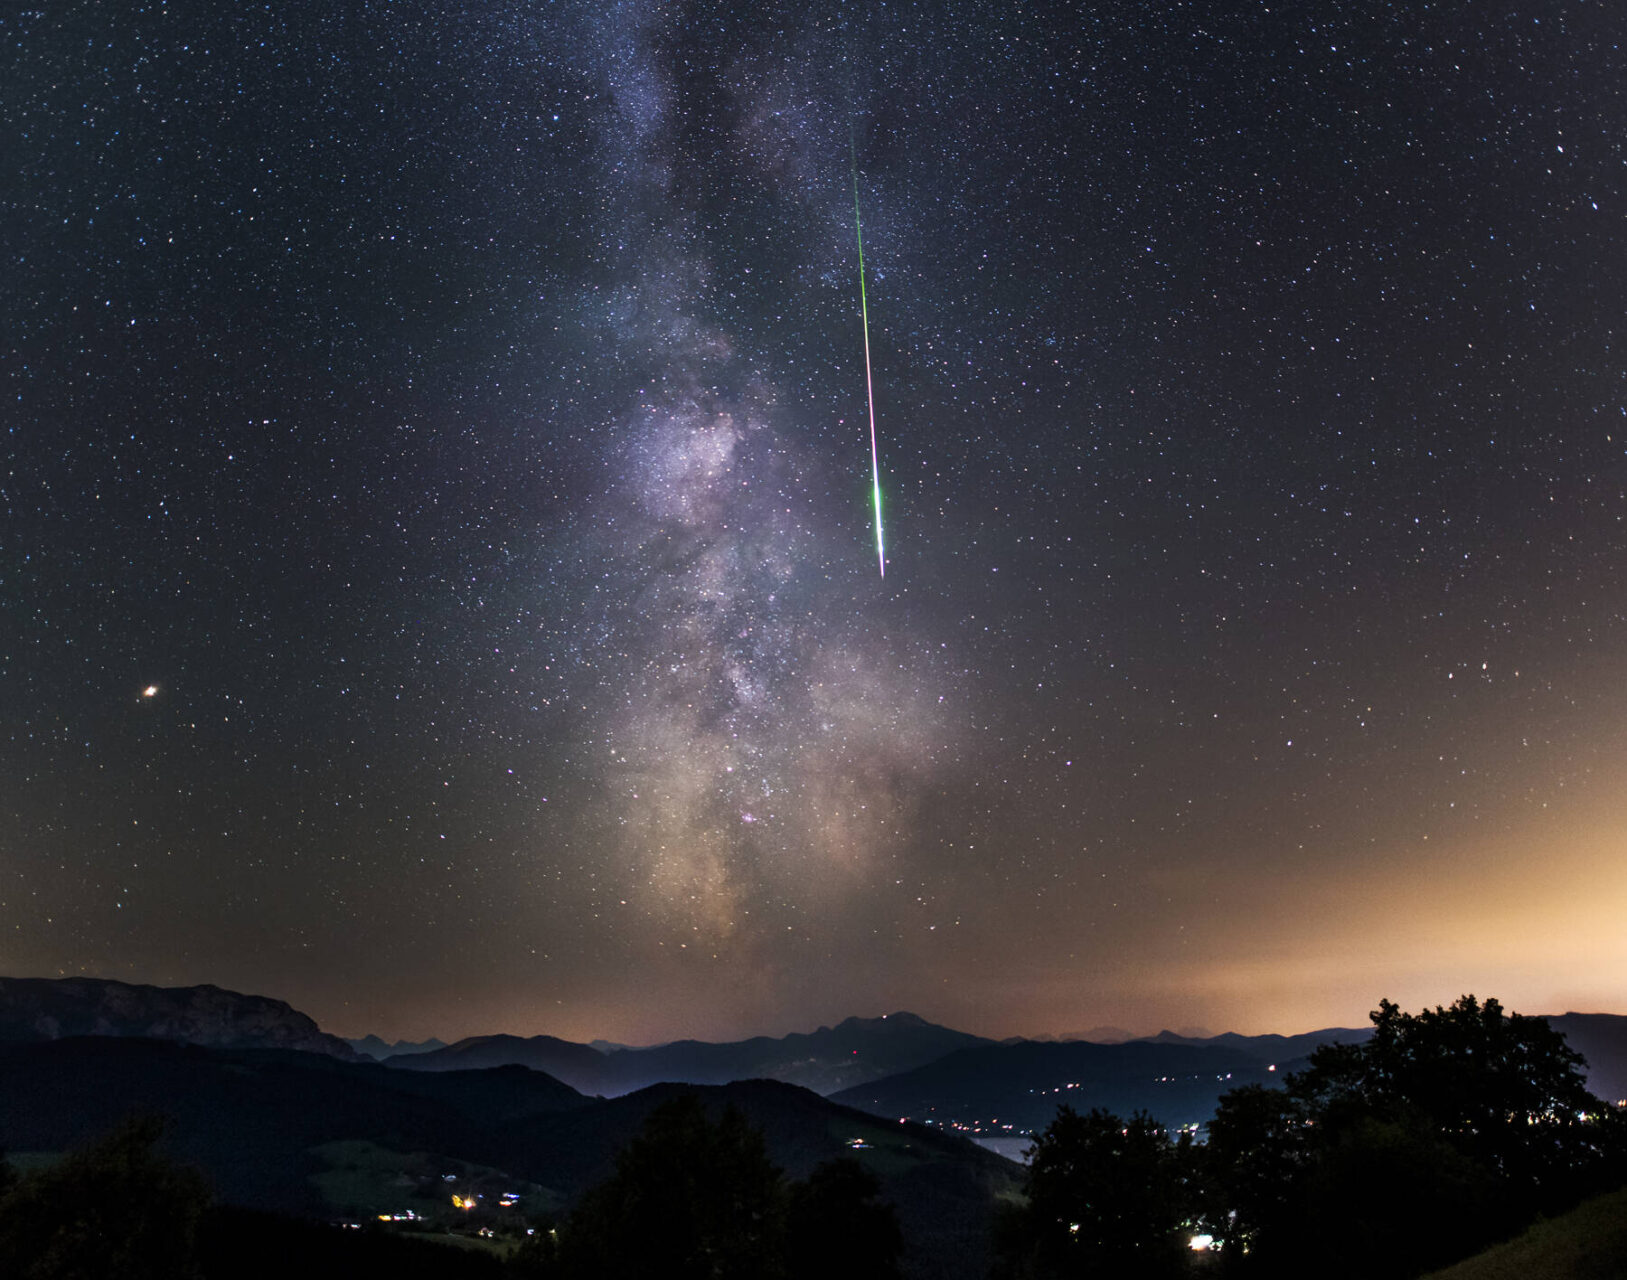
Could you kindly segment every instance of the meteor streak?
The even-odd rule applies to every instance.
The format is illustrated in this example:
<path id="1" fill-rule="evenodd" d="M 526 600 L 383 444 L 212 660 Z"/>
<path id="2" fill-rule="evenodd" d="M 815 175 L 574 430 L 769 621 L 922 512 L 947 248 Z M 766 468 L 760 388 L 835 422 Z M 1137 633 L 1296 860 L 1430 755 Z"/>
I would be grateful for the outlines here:
<path id="1" fill-rule="evenodd" d="M 873 501 L 875 516 L 876 542 L 880 575 L 885 578 L 885 559 L 879 476 L 879 458 L 875 418 L 873 383 L 868 328 L 868 318 L 862 243 L 862 224 L 860 218 L 859 193 L 855 151 L 850 137 L 855 215 L 863 329 L 872 467 Z"/>

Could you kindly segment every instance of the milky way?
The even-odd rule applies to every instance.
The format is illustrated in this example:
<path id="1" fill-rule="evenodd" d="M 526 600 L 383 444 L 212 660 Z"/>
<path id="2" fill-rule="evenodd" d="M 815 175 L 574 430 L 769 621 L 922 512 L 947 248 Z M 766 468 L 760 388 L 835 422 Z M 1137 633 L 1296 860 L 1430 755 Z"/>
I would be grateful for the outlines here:
<path id="1" fill-rule="evenodd" d="M 649 211 L 629 233 L 618 340 L 640 351 L 646 385 L 611 425 L 603 493 L 586 507 L 582 562 L 592 567 L 587 615 L 569 621 L 561 637 L 593 635 L 597 652 L 578 654 L 587 666 L 609 653 L 616 673 L 587 704 L 577 726 L 597 795 L 583 806 L 581 841 L 615 851 L 606 883 L 635 903 L 671 945 L 734 953 L 760 964 L 808 928 L 801 913 L 841 911 L 891 869 L 957 727 L 942 705 L 952 683 L 924 628 L 915 627 L 858 573 L 863 550 L 847 522 L 860 475 L 857 433 L 818 418 L 831 401 L 863 408 L 851 375 L 812 406 L 780 388 L 772 352 L 745 350 L 710 304 L 753 270 L 749 253 L 712 254 L 689 173 L 697 167 L 728 183 L 728 168 L 686 157 L 678 88 L 656 49 L 647 18 L 621 10 L 610 85 L 626 127 L 605 140 L 612 203 Z M 799 275 L 816 271 L 823 244 L 775 245 L 771 262 L 805 263 Z M 794 209 L 829 203 L 831 173 L 788 192 Z M 836 313 L 832 341 L 855 337 L 850 318 Z M 751 151 L 749 142 L 717 139 L 730 155 Z M 800 145 L 829 153 L 828 138 L 815 137 Z M 743 126 L 748 133 L 765 128 L 760 115 Z"/>

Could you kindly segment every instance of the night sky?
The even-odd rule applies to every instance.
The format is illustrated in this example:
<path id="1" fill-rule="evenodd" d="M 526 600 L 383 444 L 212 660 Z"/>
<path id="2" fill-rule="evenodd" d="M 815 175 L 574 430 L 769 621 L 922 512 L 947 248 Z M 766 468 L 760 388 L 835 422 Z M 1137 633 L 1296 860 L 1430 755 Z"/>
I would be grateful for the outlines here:
<path id="1" fill-rule="evenodd" d="M 341 1034 L 736 1038 L 902 1008 L 986 1035 L 1170 1026 L 1257 1031 L 1358 1024 L 1383 995 L 1415 1008 L 1472 991 L 1529 1012 L 1627 1008 L 1627 22 L 1606 0 L 1119 4 L 913 3 L 78 3 L 7 10 L 0 36 L 0 973 L 218 985 L 285 998 Z M 877 574 L 854 214 L 857 163 L 889 560 Z"/>

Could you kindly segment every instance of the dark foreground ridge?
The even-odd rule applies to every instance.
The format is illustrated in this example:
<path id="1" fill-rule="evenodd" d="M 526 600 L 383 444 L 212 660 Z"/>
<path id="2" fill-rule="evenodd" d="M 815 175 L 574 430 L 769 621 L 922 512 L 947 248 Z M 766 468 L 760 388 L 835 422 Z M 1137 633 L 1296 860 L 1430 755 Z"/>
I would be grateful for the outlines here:
<path id="1" fill-rule="evenodd" d="M 476 1196 L 484 1212 L 506 1195 L 516 1197 L 514 1212 L 496 1214 L 499 1227 L 524 1219 L 544 1227 L 614 1169 L 616 1154 L 661 1103 L 691 1093 L 714 1115 L 732 1107 L 764 1134 L 769 1158 L 793 1177 L 805 1177 L 820 1163 L 846 1155 L 874 1172 L 904 1231 L 906 1274 L 970 1278 L 984 1274 L 993 1208 L 1020 1183 L 1020 1168 L 959 1138 L 843 1108 L 799 1087 L 759 1079 L 720 1086 L 659 1085 L 609 1101 L 589 1099 L 543 1073 L 517 1067 L 425 1073 L 292 1051 L 220 1050 L 141 1039 L 88 1037 L 0 1045 L 0 1146 L 17 1153 L 59 1152 L 107 1132 L 132 1113 L 166 1118 L 165 1154 L 202 1170 L 220 1201 L 320 1220 L 375 1221 L 380 1214 L 416 1213 L 419 1222 L 443 1231 L 459 1219 L 451 1197 Z"/>
<path id="2" fill-rule="evenodd" d="M 1591 1198 L 1570 1211 L 1537 1223 L 1520 1235 L 1443 1270 L 1431 1274 L 1426 1280 L 1610 1280 L 1627 1274 L 1627 1188 Z"/>

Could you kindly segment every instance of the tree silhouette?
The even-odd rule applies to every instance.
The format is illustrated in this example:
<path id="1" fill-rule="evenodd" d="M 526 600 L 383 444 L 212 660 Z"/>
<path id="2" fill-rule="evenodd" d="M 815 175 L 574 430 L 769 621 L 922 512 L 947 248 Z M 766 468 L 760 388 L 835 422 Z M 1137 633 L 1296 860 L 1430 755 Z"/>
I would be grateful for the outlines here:
<path id="1" fill-rule="evenodd" d="M 1580 1058 L 1543 1019 L 1505 1014 L 1499 1002 L 1466 995 L 1451 1006 L 1409 1015 L 1387 1000 L 1371 1015 L 1375 1033 L 1367 1043 L 1323 1046 L 1281 1092 L 1248 1086 L 1225 1095 L 1209 1128 L 1207 1221 L 1254 1274 L 1301 1274 L 1310 1257 L 1327 1276 L 1411 1275 L 1463 1256 L 1534 1217 L 1622 1179 L 1623 1118 L 1586 1092 Z"/>
<path id="2" fill-rule="evenodd" d="M 201 1176 L 158 1155 L 156 1148 L 164 1128 L 160 1120 L 130 1120 L 103 1138 L 69 1153 L 59 1164 L 19 1177 L 0 1201 L 0 1275 L 21 1280 L 96 1280 L 110 1276 L 124 1280 L 188 1280 L 196 1274 L 196 1233 L 208 1196 Z"/>
<path id="3" fill-rule="evenodd" d="M 1005 1274 L 1015 1276 L 1155 1277 L 1180 1273 L 1185 1263 L 1186 1225 L 1193 1211 L 1192 1152 L 1189 1138 L 1176 1143 L 1151 1116 L 1140 1112 L 1128 1120 L 1098 1108 L 1082 1116 L 1065 1104 L 1031 1149 L 1027 1208 L 1008 1219 L 1000 1246 Z"/>
<path id="4" fill-rule="evenodd" d="M 1579 1190 L 1609 1176 L 1620 1155 L 1619 1124 L 1610 1124 L 1610 1109 L 1587 1090 L 1581 1069 L 1585 1062 L 1543 1018 L 1505 1014 L 1499 1001 L 1466 995 L 1451 1006 L 1408 1015 L 1386 999 L 1372 1015 L 1373 1039 L 1358 1046 L 1329 1046 L 1313 1055 L 1310 1069 L 1294 1078 L 1289 1087 L 1316 1112 L 1332 1120 L 1349 1111 L 1391 1117 L 1410 1112 L 1455 1150 L 1499 1181 L 1511 1198 L 1545 1208 L 1573 1197 Z"/>
<path id="5" fill-rule="evenodd" d="M 1205 1226 L 1223 1245 L 1228 1257 L 1237 1257 L 1243 1249 L 1283 1247 L 1284 1239 L 1298 1235 L 1304 1177 L 1313 1161 L 1309 1107 L 1284 1090 L 1249 1084 L 1228 1092 L 1220 1100 L 1208 1130 L 1204 1153 L 1205 1175 Z"/>
<path id="6" fill-rule="evenodd" d="M 782 1172 L 768 1160 L 762 1137 L 732 1107 L 713 1125 L 697 1097 L 686 1095 L 663 1104 L 650 1114 L 640 1133 L 619 1154 L 613 1176 L 589 1191 L 559 1231 L 558 1270 L 563 1276 L 631 1280 L 657 1276 L 673 1280 L 773 1280 L 783 1274 L 784 1185 Z"/>
<path id="7" fill-rule="evenodd" d="M 732 1106 L 714 1123 L 696 1096 L 686 1094 L 651 1111 L 639 1133 L 618 1154 L 613 1175 L 584 1194 L 574 1211 L 553 1231 L 539 1231 L 512 1258 L 511 1273 L 529 1280 L 746 1280 L 896 1280 L 902 1237 L 893 1207 L 881 1199 L 876 1177 L 850 1158 L 821 1163 L 805 1182 L 789 1183 L 768 1158 L 762 1137 Z"/>
<path id="8" fill-rule="evenodd" d="M 841 1158 L 820 1164 L 806 1181 L 792 1184 L 787 1218 L 786 1251 L 788 1280 L 827 1280 L 838 1276 L 846 1280 L 893 1280 L 897 1275 L 902 1239 L 894 1207 L 880 1199 L 880 1185 L 875 1176 L 853 1159 Z"/>

